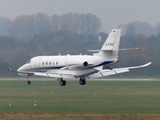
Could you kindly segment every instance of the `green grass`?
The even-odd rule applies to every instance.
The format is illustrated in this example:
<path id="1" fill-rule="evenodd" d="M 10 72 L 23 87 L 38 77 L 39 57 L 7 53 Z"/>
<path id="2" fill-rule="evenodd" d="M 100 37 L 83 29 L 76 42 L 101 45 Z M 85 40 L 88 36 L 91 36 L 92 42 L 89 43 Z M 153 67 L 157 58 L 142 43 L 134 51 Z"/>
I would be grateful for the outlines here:
<path id="1" fill-rule="evenodd" d="M 160 81 L 99 81 L 101 82 L 95 81 L 87 81 L 87 84 L 84 86 L 79 85 L 78 81 L 67 81 L 67 85 L 63 87 L 59 86 L 59 81 L 48 81 L 44 86 L 43 81 L 33 81 L 31 85 L 26 85 L 24 81 L 0 81 L 0 113 L 5 113 L 9 112 L 16 113 L 37 113 L 72 114 L 160 114 Z M 12 105 L 13 106 L 9 107 L 9 101 L 12 101 Z M 34 105 L 36 99 L 36 108 Z M 52 90 L 52 95 L 50 94 Z M 96 93 L 96 98 L 95 96 Z"/>

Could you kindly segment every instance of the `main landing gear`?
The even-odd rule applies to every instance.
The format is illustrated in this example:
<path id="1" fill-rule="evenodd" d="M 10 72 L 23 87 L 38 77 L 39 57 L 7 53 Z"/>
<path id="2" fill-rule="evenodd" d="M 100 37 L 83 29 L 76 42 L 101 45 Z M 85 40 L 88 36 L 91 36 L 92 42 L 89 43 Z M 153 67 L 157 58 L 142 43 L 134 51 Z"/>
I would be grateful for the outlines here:
<path id="1" fill-rule="evenodd" d="M 79 81 L 80 86 L 81 85 L 85 85 L 86 83 L 85 77 L 81 77 Z M 65 86 L 66 85 L 66 81 L 61 78 L 59 80 L 58 78 L 60 86 Z"/>
<path id="2" fill-rule="evenodd" d="M 25 82 L 29 85 L 31 84 L 31 81 L 30 82 L 29 80 Z"/>
<path id="3" fill-rule="evenodd" d="M 84 77 L 81 77 L 79 83 L 81 85 L 85 85 L 86 83 L 86 81 Z"/>
<path id="4" fill-rule="evenodd" d="M 61 86 L 65 86 L 66 85 L 66 81 L 62 79 L 60 79 L 60 84 Z"/>

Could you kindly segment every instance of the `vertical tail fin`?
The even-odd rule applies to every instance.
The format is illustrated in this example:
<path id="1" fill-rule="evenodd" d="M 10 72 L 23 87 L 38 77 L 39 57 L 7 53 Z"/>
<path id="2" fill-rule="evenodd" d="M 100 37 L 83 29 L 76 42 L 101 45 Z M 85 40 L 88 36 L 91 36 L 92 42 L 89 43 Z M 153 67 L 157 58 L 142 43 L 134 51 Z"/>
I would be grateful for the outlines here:
<path id="1" fill-rule="evenodd" d="M 102 47 L 99 53 L 97 54 L 101 55 L 114 56 L 116 56 L 117 58 L 119 47 L 121 33 L 121 29 L 113 29 L 110 33 L 108 37 Z"/>

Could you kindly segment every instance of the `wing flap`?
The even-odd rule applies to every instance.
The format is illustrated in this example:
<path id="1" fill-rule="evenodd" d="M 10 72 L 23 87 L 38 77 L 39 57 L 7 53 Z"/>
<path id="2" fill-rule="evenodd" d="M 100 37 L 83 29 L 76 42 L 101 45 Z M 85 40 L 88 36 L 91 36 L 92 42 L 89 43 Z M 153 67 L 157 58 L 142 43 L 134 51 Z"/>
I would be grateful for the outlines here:
<path id="1" fill-rule="evenodd" d="M 129 69 L 125 69 L 121 68 L 123 69 L 116 69 L 118 70 L 114 69 L 114 70 L 116 74 L 127 72 L 129 72 Z"/>
<path id="2" fill-rule="evenodd" d="M 73 75 L 69 74 L 65 74 L 51 73 L 47 73 L 35 72 L 34 75 L 38 76 L 51 77 L 57 78 L 70 79 L 75 79 L 75 77 Z"/>
<path id="3" fill-rule="evenodd" d="M 114 70 L 107 70 L 103 71 L 103 69 L 100 73 L 104 76 L 107 76 L 116 74 Z"/>
<path id="4" fill-rule="evenodd" d="M 55 73 L 49 73 L 48 76 L 51 77 L 57 78 L 61 78 L 63 77 L 59 74 Z"/>
<path id="5" fill-rule="evenodd" d="M 95 74 L 88 75 L 88 78 L 92 79 L 97 78 L 103 77 L 103 75 L 99 72 L 97 73 L 93 73 Z"/>
<path id="6" fill-rule="evenodd" d="M 75 77 L 73 75 L 69 74 L 62 74 L 62 76 L 61 74 L 62 78 L 67 79 L 75 79 Z"/>
<path id="7" fill-rule="evenodd" d="M 49 75 L 45 73 L 35 72 L 34 72 L 34 75 L 39 76 L 49 77 L 47 76 Z"/>

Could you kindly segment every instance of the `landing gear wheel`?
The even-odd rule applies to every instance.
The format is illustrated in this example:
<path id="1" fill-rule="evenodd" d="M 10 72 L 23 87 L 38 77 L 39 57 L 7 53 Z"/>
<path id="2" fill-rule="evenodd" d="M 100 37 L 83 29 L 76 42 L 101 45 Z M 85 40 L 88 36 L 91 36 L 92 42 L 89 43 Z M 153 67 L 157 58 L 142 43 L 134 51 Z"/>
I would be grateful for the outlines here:
<path id="1" fill-rule="evenodd" d="M 65 86 L 66 85 L 66 81 L 64 80 L 60 80 L 60 84 L 61 86 Z"/>
<path id="2" fill-rule="evenodd" d="M 82 77 L 79 82 L 80 85 L 85 85 L 86 83 L 85 78 L 82 79 Z"/>
<path id="3" fill-rule="evenodd" d="M 26 82 L 29 86 L 31 83 L 31 81 L 26 81 Z"/>

